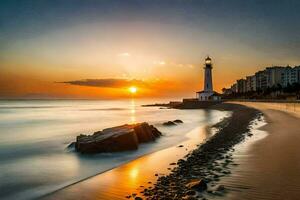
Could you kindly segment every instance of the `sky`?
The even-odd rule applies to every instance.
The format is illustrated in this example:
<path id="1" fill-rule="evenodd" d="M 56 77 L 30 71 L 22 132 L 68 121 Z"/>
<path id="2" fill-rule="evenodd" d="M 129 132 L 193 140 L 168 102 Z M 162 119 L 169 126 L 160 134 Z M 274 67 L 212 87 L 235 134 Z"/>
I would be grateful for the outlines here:
<path id="1" fill-rule="evenodd" d="M 209 54 L 213 62 L 213 79 L 214 89 L 220 92 L 222 88 L 230 86 L 235 80 L 272 65 L 300 65 L 300 0 L 294 0 L 132 0 L 25 0 L 0 0 L 0 98 L 78 98 L 115 99 L 132 97 L 127 88 L 135 85 L 139 91 L 133 95 L 137 98 L 186 98 L 195 96 L 195 92 L 203 89 L 203 66 L 205 57 Z"/>

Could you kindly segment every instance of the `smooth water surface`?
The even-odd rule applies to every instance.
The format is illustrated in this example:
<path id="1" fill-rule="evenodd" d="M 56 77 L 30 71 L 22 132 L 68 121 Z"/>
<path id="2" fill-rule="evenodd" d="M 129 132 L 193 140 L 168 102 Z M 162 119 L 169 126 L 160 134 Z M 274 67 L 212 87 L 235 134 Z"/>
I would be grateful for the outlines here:
<path id="1" fill-rule="evenodd" d="M 79 100 L 40 100 L 6 101 L 2 100 L 0 106 L 0 199 L 32 199 L 48 193 L 83 179 L 94 175 L 115 167 L 145 154 L 167 148 L 175 145 L 187 139 L 186 133 L 197 127 L 214 124 L 230 113 L 220 111 L 161 109 L 157 107 L 143 107 L 140 105 L 151 102 L 133 100 L 113 101 Z M 127 123 L 143 122 L 145 121 L 154 125 L 165 135 L 155 142 L 141 145 L 137 151 L 133 151 L 118 153 L 110 153 L 87 156 L 80 155 L 66 147 L 80 134 L 91 134 L 96 131 L 109 127 L 120 125 Z M 161 125 L 164 121 L 180 119 L 185 123 L 174 127 L 165 127 Z"/>

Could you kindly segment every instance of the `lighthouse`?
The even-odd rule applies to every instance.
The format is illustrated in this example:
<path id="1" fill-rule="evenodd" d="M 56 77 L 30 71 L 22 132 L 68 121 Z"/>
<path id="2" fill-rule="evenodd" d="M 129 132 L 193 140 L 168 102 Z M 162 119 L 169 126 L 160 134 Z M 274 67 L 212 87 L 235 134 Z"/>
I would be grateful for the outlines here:
<path id="1" fill-rule="evenodd" d="M 211 59 L 209 56 L 205 59 L 204 76 L 204 91 L 209 92 L 213 92 L 212 77 L 212 64 Z"/>
<path id="2" fill-rule="evenodd" d="M 218 101 L 221 99 L 219 94 L 218 93 L 213 91 L 212 72 L 212 60 L 209 56 L 205 58 L 204 71 L 204 87 L 203 91 L 200 91 L 196 93 L 197 99 L 200 101 Z"/>

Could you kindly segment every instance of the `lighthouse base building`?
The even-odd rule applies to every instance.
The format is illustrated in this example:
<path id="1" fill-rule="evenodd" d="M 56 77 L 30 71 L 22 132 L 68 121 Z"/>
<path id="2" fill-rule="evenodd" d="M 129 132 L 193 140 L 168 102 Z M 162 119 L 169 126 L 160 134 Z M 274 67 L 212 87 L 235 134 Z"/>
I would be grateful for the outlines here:
<path id="1" fill-rule="evenodd" d="M 196 93 L 196 98 L 197 96 L 198 101 L 219 101 L 221 100 L 221 96 L 216 92 L 208 92 L 204 91 L 200 91 Z"/>

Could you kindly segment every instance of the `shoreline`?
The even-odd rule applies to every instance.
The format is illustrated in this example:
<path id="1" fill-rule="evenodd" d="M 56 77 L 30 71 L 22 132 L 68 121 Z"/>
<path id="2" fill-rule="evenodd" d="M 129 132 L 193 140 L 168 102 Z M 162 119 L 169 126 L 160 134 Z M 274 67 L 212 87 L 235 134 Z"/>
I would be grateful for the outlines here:
<path id="1" fill-rule="evenodd" d="M 183 157 L 188 151 L 193 149 L 197 144 L 191 141 L 190 137 L 201 132 L 203 139 L 206 134 L 211 134 L 206 132 L 207 128 L 201 126 L 194 129 L 187 134 L 188 140 L 186 140 L 177 145 L 161 150 L 153 152 L 130 161 L 105 172 L 99 174 L 65 187 L 43 196 L 37 199 L 75 199 L 78 195 L 85 199 L 94 199 L 96 195 L 100 195 L 106 193 L 100 198 L 96 198 L 97 199 L 125 199 L 127 192 L 119 190 L 119 185 L 115 185 L 115 181 L 125 184 L 121 186 L 121 190 L 125 188 L 134 192 L 138 192 L 140 184 L 130 183 L 126 182 L 126 181 L 142 183 L 145 185 L 151 185 L 148 181 L 155 182 L 157 177 L 153 175 L 156 173 L 160 175 L 169 173 L 169 163 L 174 162 Z M 106 187 L 116 186 L 118 193 L 116 194 L 111 194 L 107 191 Z M 169 161 L 157 163 L 162 158 Z M 122 176 L 121 180 L 115 180 L 116 178 Z M 97 184 L 100 185 L 99 189 L 95 188 Z M 177 155 L 170 156 L 170 152 Z M 177 147 L 183 144 L 183 148 Z M 95 193 L 94 195 L 90 195 L 91 193 Z M 152 166 L 157 165 L 157 168 Z M 85 189 L 81 189 L 82 186 Z"/>
<path id="2" fill-rule="evenodd" d="M 261 113 L 258 110 L 240 105 L 228 104 L 220 104 L 212 107 L 212 109 L 229 110 L 234 112 L 227 122 L 220 124 L 220 130 L 209 140 L 204 144 L 192 151 L 187 157 L 187 159 L 180 159 L 177 163 L 177 167 L 173 169 L 169 175 L 159 177 L 154 188 L 146 188 L 143 192 L 144 196 L 150 199 L 198 199 L 208 194 L 212 195 L 214 194 L 218 196 L 223 194 L 226 189 L 222 186 L 216 186 L 221 177 L 231 173 L 228 169 L 228 166 L 233 163 L 231 151 L 234 151 L 233 147 L 245 139 L 245 137 L 250 136 L 249 130 L 250 122 L 260 116 Z M 198 189 L 195 190 L 195 187 L 190 187 L 190 184 L 198 180 Z M 203 182 L 205 184 L 199 184 Z"/>
<path id="3" fill-rule="evenodd" d="M 43 199 L 56 199 L 63 196 L 65 200 L 66 199 L 70 199 L 74 198 L 74 193 L 78 194 L 78 190 L 79 191 L 90 194 L 83 197 L 86 199 L 96 199 L 92 198 L 100 194 L 101 194 L 100 188 L 98 189 L 94 188 L 94 184 L 100 179 L 107 176 L 110 177 L 106 174 L 112 174 L 116 172 L 122 173 L 118 171 L 120 169 L 124 171 L 128 165 L 132 165 L 134 162 L 140 162 L 136 160 L 142 160 L 147 157 L 151 158 L 151 156 L 147 155 L 132 161 L 126 164 L 100 174 L 95 176 L 96 177 L 91 177 L 68 186 L 41 197 Z M 147 174 L 147 176 L 153 176 L 150 184 L 146 182 L 145 186 L 139 188 L 141 189 L 133 192 L 133 196 L 137 195 L 141 196 L 142 189 L 147 188 L 147 184 L 150 188 L 154 187 L 153 183 L 156 182 L 157 177 L 160 177 L 164 176 L 165 174 L 169 174 L 170 170 L 174 170 L 175 165 L 170 166 L 171 160 L 167 165 L 158 167 L 155 171 L 157 172 L 155 174 Z M 238 108 L 239 110 L 242 106 L 222 104 L 220 105 L 215 105 L 213 109 L 217 110 L 232 111 Z M 190 154 L 186 151 L 177 152 L 179 156 L 175 159 L 172 160 L 172 163 L 177 163 L 177 161 L 181 159 Z M 163 151 L 174 151 L 183 150 L 183 148 L 171 147 L 171 148 L 153 153 L 151 154 L 156 154 L 156 157 L 161 157 L 157 154 L 164 154 Z M 114 199 L 124 199 L 128 195 L 132 196 L 132 193 L 128 194 L 128 190 L 122 194 L 113 194 Z M 226 124 L 225 122 L 214 125 L 214 128 L 223 128 Z M 106 195 L 102 193 L 102 198 L 95 198 L 98 199 L 108 199 L 112 198 L 112 194 L 108 195 L 111 198 L 103 197 Z M 188 149 L 193 150 L 199 148 L 199 143 L 195 143 L 193 148 Z M 253 116 L 251 114 L 251 117 L 247 119 L 246 127 L 248 127 L 249 122 L 252 120 Z M 254 109 L 249 109 L 255 112 L 255 117 L 258 111 Z M 78 189 L 81 187 L 85 188 L 86 192 L 84 189 Z M 110 184 L 111 188 L 115 186 Z M 116 195 L 119 195 L 119 198 L 116 197 Z M 243 114 L 249 116 L 249 112 L 248 114 Z M 153 169 L 157 167 L 152 166 Z M 96 195 L 91 194 L 96 193 Z M 154 175 L 159 174 L 158 176 Z"/>

